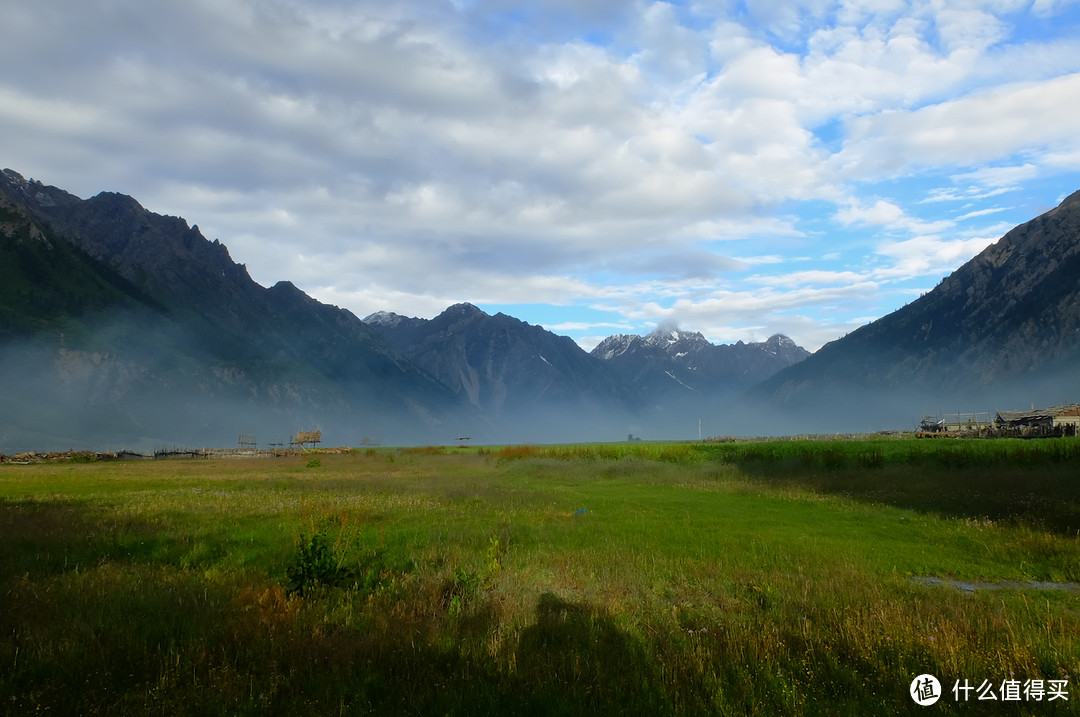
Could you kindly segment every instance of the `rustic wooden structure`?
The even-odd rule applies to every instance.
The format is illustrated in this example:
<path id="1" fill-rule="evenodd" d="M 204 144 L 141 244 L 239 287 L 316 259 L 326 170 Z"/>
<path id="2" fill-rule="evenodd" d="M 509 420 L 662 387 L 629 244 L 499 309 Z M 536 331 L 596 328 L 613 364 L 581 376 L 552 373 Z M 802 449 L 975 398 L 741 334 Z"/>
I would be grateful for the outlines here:
<path id="1" fill-rule="evenodd" d="M 1068 404 L 1064 405 L 1028 411 L 998 411 L 995 422 L 999 427 L 1010 428 L 1071 429 L 1075 433 L 1077 428 L 1080 424 L 1080 404 Z"/>
<path id="2" fill-rule="evenodd" d="M 919 430 L 925 432 L 940 432 L 951 433 L 967 431 L 979 431 L 994 425 L 994 420 L 989 412 L 967 412 L 963 413 L 930 415 L 924 416 L 920 424 Z"/>
<path id="3" fill-rule="evenodd" d="M 154 451 L 153 456 L 154 460 L 208 458 L 210 454 L 207 449 L 201 449 L 175 448 L 162 448 Z"/>
<path id="4" fill-rule="evenodd" d="M 303 448 L 309 443 L 313 449 L 321 440 L 321 433 L 320 429 L 315 431 L 302 431 L 297 433 L 293 438 L 291 442 L 291 446 L 296 446 Z"/>
<path id="5" fill-rule="evenodd" d="M 1018 411 L 996 411 L 991 419 L 990 414 L 977 412 L 967 413 L 928 415 L 923 418 L 917 435 L 921 437 L 952 437 L 993 438 L 1006 437 L 1033 438 L 1075 436 L 1080 435 L 1080 404 L 1069 404 L 1047 408 Z"/>

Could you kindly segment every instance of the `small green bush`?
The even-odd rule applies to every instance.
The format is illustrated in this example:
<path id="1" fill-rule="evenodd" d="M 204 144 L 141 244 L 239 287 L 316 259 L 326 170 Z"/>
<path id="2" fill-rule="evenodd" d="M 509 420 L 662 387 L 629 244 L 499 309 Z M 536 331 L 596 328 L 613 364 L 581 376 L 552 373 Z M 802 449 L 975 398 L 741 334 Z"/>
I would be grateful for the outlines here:
<path id="1" fill-rule="evenodd" d="M 454 590 L 455 596 L 461 596 L 468 597 L 476 593 L 480 586 L 482 579 L 480 575 L 474 572 L 459 567 L 455 569 L 453 576 Z"/>
<path id="2" fill-rule="evenodd" d="M 320 530 L 308 537 L 301 536 L 297 551 L 286 571 L 288 593 L 304 595 L 319 586 L 340 586 L 347 577 L 346 572 L 341 569 L 333 553 L 325 530 Z"/>

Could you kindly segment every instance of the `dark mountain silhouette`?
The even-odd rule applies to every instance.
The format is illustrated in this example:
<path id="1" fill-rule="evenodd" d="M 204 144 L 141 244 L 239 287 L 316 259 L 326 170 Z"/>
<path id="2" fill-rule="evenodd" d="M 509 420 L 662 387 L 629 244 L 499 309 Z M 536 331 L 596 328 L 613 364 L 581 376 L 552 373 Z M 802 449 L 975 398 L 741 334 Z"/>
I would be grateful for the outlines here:
<path id="1" fill-rule="evenodd" d="M 603 360 L 627 383 L 634 384 L 649 403 L 663 403 L 672 398 L 687 399 L 695 394 L 713 401 L 735 396 L 779 371 L 811 355 L 786 336 L 777 334 L 762 342 L 715 345 L 706 340 L 702 334 L 662 327 L 647 336 L 617 335 L 607 338 L 592 351 L 592 355 Z"/>
<path id="2" fill-rule="evenodd" d="M 447 420 L 461 411 L 454 394 L 411 363 L 350 312 L 315 301 L 286 281 L 269 288 L 256 284 L 218 241 L 210 242 L 182 219 L 149 213 L 130 197 L 106 192 L 85 200 L 5 170 L 0 176 L 0 253 L 4 281 L 0 290 L 0 339 L 4 339 L 3 382 L 23 389 L 5 392 L 3 432 L 9 441 L 39 434 L 46 443 L 67 446 L 102 440 L 227 444 L 233 434 L 260 430 L 266 439 L 287 440 L 292 431 L 322 423 L 330 440 L 357 443 L 366 435 L 392 440 L 430 440 L 432 433 L 452 432 Z"/>
<path id="3" fill-rule="evenodd" d="M 500 427 L 497 434 L 511 440 L 526 440 L 530 434 L 561 435 L 566 440 L 580 440 L 582 435 L 603 435 L 597 431 L 610 431 L 610 439 L 625 435 L 626 418 L 635 406 L 636 388 L 622 383 L 603 362 L 585 352 L 570 338 L 557 335 L 504 314 L 489 315 L 470 303 L 453 305 L 432 320 L 411 318 L 388 312 L 376 312 L 363 320 L 409 359 L 489 417 Z"/>
<path id="4" fill-rule="evenodd" d="M 779 334 L 762 343 L 716 346 L 699 334 L 660 329 L 648 336 L 610 336 L 588 355 L 571 340 L 501 313 L 492 317 L 471 304 L 457 304 L 430 321 L 379 311 L 364 319 L 413 362 L 493 417 L 502 428 L 525 427 L 538 431 L 540 422 L 547 422 L 548 431 L 558 427 L 569 441 L 604 430 L 609 438 L 620 438 L 631 432 L 653 436 L 692 436 L 695 426 L 686 425 L 686 416 L 714 416 L 727 408 L 729 400 L 763 378 L 809 354 Z"/>
<path id="5" fill-rule="evenodd" d="M 469 304 L 457 304 L 429 321 L 380 311 L 362 321 L 347 311 L 315 301 L 288 282 L 260 287 L 219 241 L 209 241 L 183 219 L 150 213 L 128 196 L 106 192 L 86 200 L 4 169 L 0 176 L 0 403 L 0 450 L 166 444 L 228 446 L 237 434 L 257 432 L 263 443 L 309 428 L 322 428 L 327 442 L 446 443 L 465 433 L 482 442 L 612 440 L 631 432 L 648 437 L 692 437 L 702 421 L 707 433 L 780 433 L 908 427 L 928 413 L 1062 404 L 1080 398 L 1080 192 L 1057 208 L 1011 231 L 920 299 L 810 355 L 779 334 L 762 343 L 715 346 L 696 333 L 661 328 L 648 336 L 612 336 L 588 354 L 570 340 L 500 313 L 492 316 Z"/>
<path id="6" fill-rule="evenodd" d="M 638 415 L 638 430 L 644 435 L 685 437 L 764 432 L 768 428 L 751 427 L 733 409 L 740 394 L 758 381 L 805 358 L 809 353 L 784 336 L 776 334 L 765 342 L 716 345 L 709 342 L 699 333 L 662 326 L 647 336 L 617 335 L 604 340 L 591 352 L 610 366 L 623 382 L 637 387 L 643 408 Z"/>
<path id="7" fill-rule="evenodd" d="M 910 304 L 827 345 L 806 360 L 776 374 L 753 389 L 743 409 L 779 408 L 810 430 L 911 426 L 921 414 L 1058 404 L 1080 398 L 1080 195 L 1077 191 L 1056 208 L 1016 228 L 944 279 L 936 288 Z"/>

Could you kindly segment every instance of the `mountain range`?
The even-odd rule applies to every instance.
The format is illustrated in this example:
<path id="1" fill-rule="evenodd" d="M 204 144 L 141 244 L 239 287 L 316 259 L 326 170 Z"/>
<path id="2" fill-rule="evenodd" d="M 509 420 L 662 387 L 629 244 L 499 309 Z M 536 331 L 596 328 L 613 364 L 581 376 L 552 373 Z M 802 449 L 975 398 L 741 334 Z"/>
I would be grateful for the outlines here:
<path id="1" fill-rule="evenodd" d="M 682 331 L 673 326 L 662 326 L 647 336 L 617 335 L 606 338 L 591 353 L 609 364 L 622 381 L 634 385 L 653 403 L 664 403 L 672 399 L 704 395 L 716 400 L 730 399 L 779 371 L 803 360 L 811 354 L 787 337 L 777 333 L 764 342 L 715 345 L 706 340 L 702 333 Z"/>
<path id="2" fill-rule="evenodd" d="M 85 201 L 7 170 L 0 174 L 0 336 L 0 383 L 8 387 L 0 398 L 0 439 L 9 444 L 44 446 L 168 443 L 227 445 L 229 434 L 260 433 L 265 441 L 286 441 L 296 431 L 327 425 L 420 441 L 459 410 L 453 393 L 414 366 L 350 312 L 316 302 L 287 281 L 263 288 L 230 258 L 225 245 L 207 240 L 183 219 L 152 214 L 130 197 L 105 192 Z"/>
<path id="3" fill-rule="evenodd" d="M 86 200 L 4 169 L 0 179 L 0 381 L 11 387 L 0 396 L 0 446 L 58 447 L 173 443 L 223 445 L 242 433 L 255 433 L 265 441 L 284 442 L 297 431 L 320 427 L 332 442 L 450 442 L 471 433 L 484 442 L 617 438 L 642 428 L 665 396 L 654 386 L 683 386 L 653 350 L 649 365 L 634 370 L 625 357 L 608 361 L 586 352 L 570 339 L 502 314 L 491 316 L 470 304 L 458 304 L 430 320 L 379 312 L 362 321 L 349 311 L 319 303 L 285 280 L 268 288 L 258 285 L 218 240 L 210 241 L 183 219 L 150 213 L 131 197 L 106 191 Z M 772 355 L 766 367 L 751 368 L 742 343 L 728 352 L 704 342 L 717 351 L 698 361 L 710 378 L 700 395 L 708 402 L 712 388 L 725 395 L 743 388 L 749 371 L 765 376 L 779 366 Z M 741 363 L 718 367 L 729 358 Z"/>
<path id="4" fill-rule="evenodd" d="M 743 410 L 774 414 L 777 408 L 800 424 L 812 419 L 817 430 L 848 430 L 870 421 L 907 428 L 922 414 L 1059 405 L 1080 399 L 1080 192 L 1075 192 L 1050 211 L 1013 229 L 943 280 L 934 289 L 904 307 L 820 348 L 814 355 L 771 376 L 753 388 L 743 403 Z"/>
<path id="5" fill-rule="evenodd" d="M 150 213 L 129 196 L 105 192 L 86 200 L 4 169 L 0 176 L 0 386 L 0 450 L 177 444 L 224 446 L 240 433 L 257 433 L 261 442 L 284 441 L 295 431 L 322 428 L 326 443 L 447 443 L 465 435 L 482 442 L 617 440 L 630 433 L 661 438 L 694 437 L 703 421 L 711 433 L 813 432 L 903 426 L 928 408 L 956 410 L 943 401 L 1012 401 L 1011 406 L 1075 395 L 1080 327 L 1080 195 L 1013 231 L 913 303 L 826 346 L 812 356 L 781 334 L 760 343 L 712 344 L 700 334 L 665 325 L 647 336 L 611 336 L 588 353 L 571 340 L 501 313 L 491 316 L 471 304 L 456 304 L 430 320 L 381 311 L 360 320 L 349 311 L 319 303 L 285 280 L 267 288 L 256 283 L 218 240 L 210 241 L 183 219 Z"/>

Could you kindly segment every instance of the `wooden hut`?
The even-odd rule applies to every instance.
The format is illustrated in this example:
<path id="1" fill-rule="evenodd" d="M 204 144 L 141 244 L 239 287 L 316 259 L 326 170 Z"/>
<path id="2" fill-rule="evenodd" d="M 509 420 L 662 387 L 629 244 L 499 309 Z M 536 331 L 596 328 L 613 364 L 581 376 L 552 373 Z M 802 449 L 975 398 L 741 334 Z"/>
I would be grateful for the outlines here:
<path id="1" fill-rule="evenodd" d="M 1080 424 L 1080 404 L 1070 404 L 1066 405 L 1027 411 L 998 411 L 994 422 L 1001 428 L 1037 428 L 1041 429 L 1072 428 L 1073 432 Z"/>

